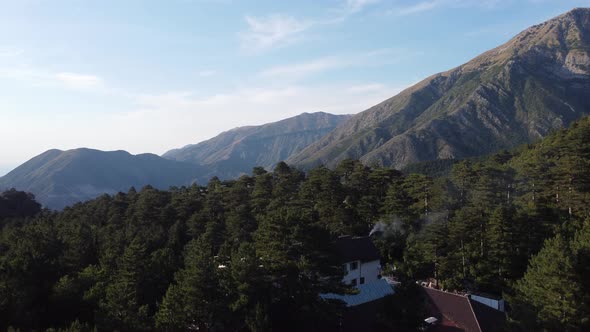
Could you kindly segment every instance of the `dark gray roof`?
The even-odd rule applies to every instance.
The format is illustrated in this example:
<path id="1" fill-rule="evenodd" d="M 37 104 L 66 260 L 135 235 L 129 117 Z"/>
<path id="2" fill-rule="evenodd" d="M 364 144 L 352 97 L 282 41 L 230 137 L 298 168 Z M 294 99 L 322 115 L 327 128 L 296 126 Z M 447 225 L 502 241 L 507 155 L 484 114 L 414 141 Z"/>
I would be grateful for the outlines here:
<path id="1" fill-rule="evenodd" d="M 333 247 L 341 262 L 344 263 L 359 260 L 364 262 L 369 261 L 379 260 L 380 256 L 379 252 L 373 243 L 370 237 L 358 237 L 344 236 L 337 239 L 334 244 Z"/>

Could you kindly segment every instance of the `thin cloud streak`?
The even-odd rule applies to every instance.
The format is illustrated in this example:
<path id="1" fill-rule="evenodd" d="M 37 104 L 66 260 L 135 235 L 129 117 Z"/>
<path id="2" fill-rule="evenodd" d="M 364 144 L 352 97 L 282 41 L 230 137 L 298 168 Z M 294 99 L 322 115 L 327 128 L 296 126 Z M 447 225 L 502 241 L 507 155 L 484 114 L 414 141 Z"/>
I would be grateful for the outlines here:
<path id="1" fill-rule="evenodd" d="M 246 15 L 245 20 L 248 26 L 248 30 L 239 34 L 241 47 L 242 50 L 249 54 L 253 54 L 265 51 L 272 48 L 286 45 L 295 42 L 305 30 L 309 29 L 314 23 L 310 21 L 299 20 L 291 16 L 277 14 L 273 14 L 269 16 L 260 18 Z"/>
<path id="2" fill-rule="evenodd" d="M 352 14 L 363 10 L 366 7 L 370 5 L 376 4 L 380 2 L 380 0 L 348 0 L 346 1 L 346 5 L 345 7 L 347 12 Z"/>
<path id="3" fill-rule="evenodd" d="M 264 17 L 258 17 L 247 15 L 244 19 L 248 27 L 246 31 L 241 31 L 238 35 L 240 42 L 240 48 L 244 53 L 252 55 L 261 53 L 274 48 L 280 48 L 295 43 L 304 39 L 304 33 L 308 30 L 317 26 L 336 24 L 344 21 L 350 16 L 359 12 L 368 6 L 380 2 L 380 0 L 346 0 L 341 7 L 334 10 L 336 15 L 322 19 L 301 19 L 288 15 L 275 13 Z"/>
<path id="4" fill-rule="evenodd" d="M 327 71 L 353 67 L 370 67 L 388 65 L 395 63 L 412 56 L 417 56 L 422 53 L 400 49 L 380 49 L 361 53 L 335 56 L 328 56 L 319 58 L 304 62 L 276 66 L 261 71 L 258 76 L 264 78 L 270 78 L 286 80 L 296 80 L 304 78 Z"/>
<path id="5" fill-rule="evenodd" d="M 440 6 L 443 1 L 435 1 L 437 0 L 433 1 L 421 2 L 411 6 L 405 7 L 398 9 L 396 13 L 401 16 L 409 15 L 422 12 L 428 11 L 434 9 L 439 6 Z"/>
<path id="6" fill-rule="evenodd" d="M 354 62 L 349 59 L 345 59 L 341 57 L 331 56 L 333 57 L 326 57 L 312 60 L 307 62 L 285 65 L 273 67 L 262 71 L 259 75 L 263 77 L 303 77 L 324 71 L 348 66 L 353 64 Z"/>
<path id="7" fill-rule="evenodd" d="M 203 77 L 210 77 L 215 75 L 218 73 L 214 70 L 202 70 L 198 72 L 198 76 Z"/>
<path id="8" fill-rule="evenodd" d="M 401 16 L 405 16 L 417 14 L 430 11 L 437 9 L 446 7 L 457 8 L 478 7 L 490 9 L 496 8 L 503 0 L 430 0 L 416 3 L 406 6 L 398 6 L 387 11 L 388 15 Z"/>
<path id="9" fill-rule="evenodd" d="M 20 48 L 14 47 L 0 47 L 0 57 L 16 57 L 22 55 L 24 52 L 24 50 Z"/>
<path id="10" fill-rule="evenodd" d="M 97 87 L 102 85 L 102 80 L 98 77 L 94 75 L 81 74 L 77 73 L 66 72 L 62 72 L 55 75 L 55 78 L 63 83 L 65 86 L 76 89 L 85 89 Z"/>
<path id="11" fill-rule="evenodd" d="M 368 83 L 370 84 L 357 85 L 349 87 L 346 91 L 353 93 L 364 93 L 371 92 L 382 91 L 386 89 L 386 86 L 380 83 Z"/>
<path id="12" fill-rule="evenodd" d="M 15 67 L 0 67 L 0 79 L 6 79 L 28 83 L 32 87 L 60 87 L 72 89 L 85 89 L 103 88 L 103 81 L 100 77 L 93 75 L 70 72 L 63 72 L 53 73 L 43 69 L 25 66 L 19 66 Z"/>

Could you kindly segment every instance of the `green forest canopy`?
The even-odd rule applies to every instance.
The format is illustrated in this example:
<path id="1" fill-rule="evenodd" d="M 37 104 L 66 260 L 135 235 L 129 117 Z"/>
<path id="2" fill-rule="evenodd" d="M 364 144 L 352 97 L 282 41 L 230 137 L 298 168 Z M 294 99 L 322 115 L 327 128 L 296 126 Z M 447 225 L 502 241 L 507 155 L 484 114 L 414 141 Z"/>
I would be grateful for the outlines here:
<path id="1" fill-rule="evenodd" d="M 377 222 L 384 232 L 374 239 L 387 269 L 411 285 L 413 280 L 435 277 L 443 289 L 479 291 L 507 297 L 511 330 L 580 330 L 589 328 L 590 306 L 590 205 L 590 118 L 586 118 L 534 144 L 509 152 L 501 152 L 480 161 L 455 162 L 449 175 L 433 178 L 420 174 L 405 174 L 392 169 L 370 168 L 350 159 L 342 162 L 333 170 L 321 166 L 305 173 L 280 162 L 272 173 L 256 167 L 251 175 L 223 183 L 214 177 L 205 188 L 197 185 L 161 191 L 148 186 L 74 205 L 61 212 L 41 210 L 31 195 L 12 190 L 0 195 L 0 328 L 36 329 L 161 330 L 330 330 L 336 328 L 342 305 L 321 300 L 318 295 L 327 292 L 346 292 L 338 259 L 330 250 L 330 243 L 340 235 L 367 235 Z"/>

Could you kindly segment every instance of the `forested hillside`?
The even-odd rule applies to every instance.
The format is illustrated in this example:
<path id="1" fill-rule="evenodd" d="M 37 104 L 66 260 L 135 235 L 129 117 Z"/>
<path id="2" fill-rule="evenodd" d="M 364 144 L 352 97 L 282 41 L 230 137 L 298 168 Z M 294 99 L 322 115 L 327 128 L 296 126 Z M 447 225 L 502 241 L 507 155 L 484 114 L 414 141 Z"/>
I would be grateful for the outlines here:
<path id="1" fill-rule="evenodd" d="M 256 167 L 251 175 L 225 183 L 213 178 L 206 187 L 191 186 L 161 191 L 149 186 L 75 205 L 59 213 L 42 211 L 34 217 L 12 213 L 1 215 L 0 254 L 0 330 L 11 326 L 22 329 L 75 328 L 106 330 L 241 330 L 245 331 L 328 330 L 336 328 L 341 306 L 320 300 L 319 293 L 347 291 L 340 281 L 342 271 L 329 247 L 332 240 L 343 234 L 367 235 L 378 224 L 375 240 L 388 270 L 409 285 L 420 279 L 435 277 L 443 289 L 479 291 L 505 296 L 509 304 L 510 329 L 527 331 L 548 330 L 583 330 L 589 328 L 590 302 L 590 224 L 588 203 L 590 192 L 590 118 L 584 118 L 567 130 L 560 130 L 539 143 L 494 155 L 480 162 L 460 162 L 453 166 L 450 177 L 432 178 L 417 174 L 404 174 L 393 169 L 370 168 L 350 159 L 342 162 L 333 170 L 320 166 L 305 174 L 281 162 L 272 173 Z M 393 306 L 387 315 L 407 324 L 397 328 L 411 330 L 414 310 L 397 311 Z"/>

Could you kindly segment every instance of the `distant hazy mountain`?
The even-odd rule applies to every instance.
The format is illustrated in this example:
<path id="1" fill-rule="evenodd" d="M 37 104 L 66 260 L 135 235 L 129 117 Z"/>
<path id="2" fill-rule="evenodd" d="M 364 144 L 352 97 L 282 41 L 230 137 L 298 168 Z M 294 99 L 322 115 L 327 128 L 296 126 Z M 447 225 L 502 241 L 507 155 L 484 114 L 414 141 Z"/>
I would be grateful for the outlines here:
<path id="1" fill-rule="evenodd" d="M 158 188 L 166 189 L 174 185 L 190 185 L 195 179 L 204 180 L 200 175 L 205 173 L 200 167 L 192 164 L 168 160 L 153 154 L 132 155 L 124 151 L 117 151 L 107 152 L 83 148 L 68 151 L 50 150 L 30 160 L 12 171 L 0 179 L 0 189 L 14 188 L 35 194 L 38 201 L 47 207 L 59 209 L 76 202 L 91 199 L 105 193 L 115 193 L 121 191 L 126 191 L 133 186 L 139 189 L 148 184 Z"/>
<path id="2" fill-rule="evenodd" d="M 449 71 L 432 76 L 388 100 L 356 115 L 320 140 L 287 161 L 292 164 L 307 167 L 322 163 L 332 167 L 345 158 L 361 159 L 364 163 L 399 167 L 426 160 L 462 158 L 486 154 L 501 149 L 506 149 L 541 138 L 556 128 L 562 127 L 590 112 L 590 8 L 579 8 L 546 22 L 527 29 L 503 45 L 487 52 L 467 63 Z"/>
<path id="3" fill-rule="evenodd" d="M 166 152 L 163 157 L 169 159 L 202 165 L 210 170 L 210 175 L 216 175 L 222 178 L 233 178 L 245 173 L 250 173 L 253 167 L 260 166 L 271 169 L 279 161 L 285 160 L 294 154 L 299 152 L 331 131 L 338 125 L 349 119 L 350 115 L 334 115 L 321 112 L 315 113 L 306 113 L 280 121 L 259 126 L 240 127 L 223 133 L 207 141 Z"/>

